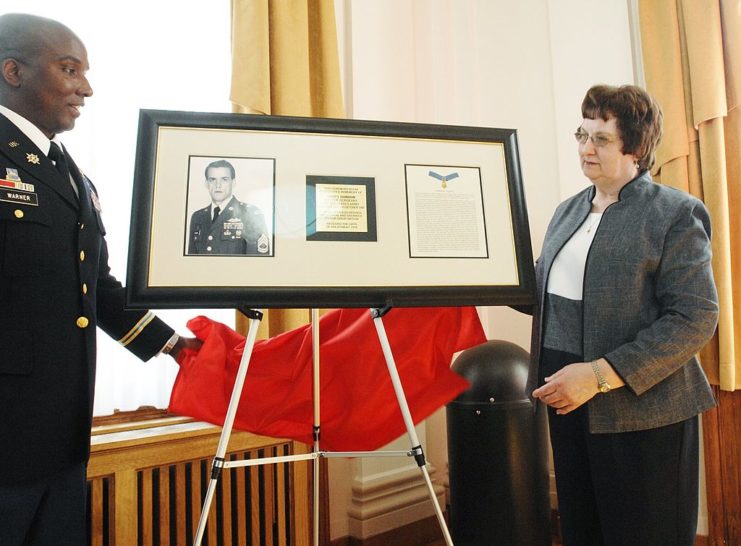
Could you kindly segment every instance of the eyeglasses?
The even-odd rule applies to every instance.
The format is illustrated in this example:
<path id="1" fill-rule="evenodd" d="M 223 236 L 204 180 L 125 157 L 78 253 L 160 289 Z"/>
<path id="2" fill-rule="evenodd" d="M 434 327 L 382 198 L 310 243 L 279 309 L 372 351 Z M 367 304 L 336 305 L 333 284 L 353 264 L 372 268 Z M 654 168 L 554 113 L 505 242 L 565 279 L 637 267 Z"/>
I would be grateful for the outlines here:
<path id="1" fill-rule="evenodd" d="M 604 147 L 618 140 L 617 138 L 606 134 L 598 133 L 593 135 L 589 135 L 586 131 L 579 129 L 574 134 L 576 139 L 579 144 L 585 144 L 588 139 L 591 139 L 594 146 L 598 148 Z"/>

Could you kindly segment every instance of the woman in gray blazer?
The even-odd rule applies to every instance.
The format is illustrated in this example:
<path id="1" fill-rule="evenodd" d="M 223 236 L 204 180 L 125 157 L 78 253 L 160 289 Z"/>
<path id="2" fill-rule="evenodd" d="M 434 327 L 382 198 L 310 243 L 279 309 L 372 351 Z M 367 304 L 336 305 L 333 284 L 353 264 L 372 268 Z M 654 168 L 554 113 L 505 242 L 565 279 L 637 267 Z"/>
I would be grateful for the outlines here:
<path id="1" fill-rule="evenodd" d="M 649 173 L 662 130 L 662 111 L 652 97 L 636 86 L 600 86 L 590 88 L 582 104 L 583 121 L 576 133 L 582 170 L 592 185 L 559 205 L 550 223 L 536 268 L 538 300 L 534 313 L 531 381 L 539 383 L 532 395 L 547 404 L 564 545 L 694 545 L 698 497 L 698 414 L 716 403 L 695 354 L 711 337 L 717 324 L 717 297 L 711 270 L 710 219 L 702 202 L 688 194 L 653 182 Z"/>

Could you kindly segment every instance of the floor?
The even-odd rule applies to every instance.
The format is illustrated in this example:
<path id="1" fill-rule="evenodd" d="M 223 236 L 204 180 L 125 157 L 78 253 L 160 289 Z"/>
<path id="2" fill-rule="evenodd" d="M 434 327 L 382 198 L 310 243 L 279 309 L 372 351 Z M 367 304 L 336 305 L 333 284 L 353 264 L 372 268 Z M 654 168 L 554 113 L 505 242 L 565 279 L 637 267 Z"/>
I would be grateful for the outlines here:
<path id="1" fill-rule="evenodd" d="M 430 544 L 427 546 L 446 546 L 444 540 L 442 540 Z M 553 539 L 552 546 L 561 546 L 561 543 L 558 537 L 553 537 Z"/>
<path id="2" fill-rule="evenodd" d="M 427 545 L 428 546 L 445 546 L 445 542 L 446 541 L 442 540 L 441 541 L 432 543 Z M 554 537 L 552 546 L 561 546 L 561 542 L 558 538 Z"/>

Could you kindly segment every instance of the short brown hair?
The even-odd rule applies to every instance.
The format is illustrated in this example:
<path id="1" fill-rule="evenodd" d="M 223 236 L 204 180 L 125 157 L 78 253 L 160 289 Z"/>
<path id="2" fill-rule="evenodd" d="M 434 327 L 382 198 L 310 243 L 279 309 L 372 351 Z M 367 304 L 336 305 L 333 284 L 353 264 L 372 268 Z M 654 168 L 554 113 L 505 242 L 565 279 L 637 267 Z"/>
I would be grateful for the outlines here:
<path id="1" fill-rule="evenodd" d="M 623 144 L 622 152 L 635 155 L 638 161 L 639 171 L 649 170 L 655 164 L 655 151 L 662 137 L 663 116 L 661 108 L 654 98 L 643 89 L 633 85 L 614 86 L 604 85 L 595 85 L 588 90 L 583 100 L 581 108 L 583 118 L 588 119 L 600 118 L 606 121 L 611 117 L 615 117 Z"/>

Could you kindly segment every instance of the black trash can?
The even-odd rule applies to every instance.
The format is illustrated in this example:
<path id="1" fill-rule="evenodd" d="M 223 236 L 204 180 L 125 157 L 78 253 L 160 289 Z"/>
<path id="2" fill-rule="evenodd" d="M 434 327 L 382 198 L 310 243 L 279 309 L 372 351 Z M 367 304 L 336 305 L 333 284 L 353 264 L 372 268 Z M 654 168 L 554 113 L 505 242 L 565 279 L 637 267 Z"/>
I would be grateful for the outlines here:
<path id="1" fill-rule="evenodd" d="M 526 392 L 529 353 L 513 343 L 494 340 L 464 351 L 453 363 L 451 368 L 471 382 L 471 387 L 446 406 L 450 493 L 450 529 L 455 546 L 547 546 L 551 545 L 547 444 L 546 406 L 539 402 L 535 412 Z"/>

